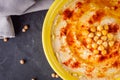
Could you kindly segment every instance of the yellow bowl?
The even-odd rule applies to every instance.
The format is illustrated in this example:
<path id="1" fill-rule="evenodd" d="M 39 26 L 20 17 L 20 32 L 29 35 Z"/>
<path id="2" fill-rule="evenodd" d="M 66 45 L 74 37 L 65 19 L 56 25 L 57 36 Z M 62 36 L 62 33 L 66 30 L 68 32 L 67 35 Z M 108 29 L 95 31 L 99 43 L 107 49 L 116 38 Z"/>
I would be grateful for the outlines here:
<path id="1" fill-rule="evenodd" d="M 56 56 L 53 51 L 51 40 L 51 28 L 53 24 L 54 19 L 58 13 L 59 11 L 68 0 L 55 0 L 54 2 L 47 13 L 47 14 L 44 21 L 42 33 L 42 38 L 43 48 L 47 59 L 49 63 L 54 70 L 62 79 L 67 80 L 79 80 L 75 77 L 74 77 L 69 73 L 65 70 L 63 68 L 59 62 L 58 61 Z"/>
<path id="2" fill-rule="evenodd" d="M 62 79 L 67 80 L 79 80 L 79 79 L 73 76 L 62 67 L 60 63 L 59 63 L 57 58 L 53 50 L 51 40 L 51 30 L 54 20 L 56 16 L 60 10 L 69 0 L 55 0 L 54 2 L 47 13 L 47 14 L 44 21 L 42 33 L 42 39 L 43 47 L 45 54 L 46 57 L 50 65 L 53 69 Z M 120 80 L 120 78 L 119 78 L 115 80 Z"/>

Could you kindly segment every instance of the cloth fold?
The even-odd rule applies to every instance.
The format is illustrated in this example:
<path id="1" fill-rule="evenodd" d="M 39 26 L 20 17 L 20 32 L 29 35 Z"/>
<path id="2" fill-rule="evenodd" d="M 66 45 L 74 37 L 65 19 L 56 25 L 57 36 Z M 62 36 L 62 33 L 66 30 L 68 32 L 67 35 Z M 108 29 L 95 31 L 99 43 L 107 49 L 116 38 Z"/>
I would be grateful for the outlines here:
<path id="1" fill-rule="evenodd" d="M 14 38 L 15 36 L 15 34 L 12 22 L 10 16 L 0 16 L 0 39 L 7 38 Z"/>
<path id="2" fill-rule="evenodd" d="M 54 0 L 0 0 L 0 39 L 7 38 L 14 38 L 15 36 L 14 28 L 12 23 L 11 18 L 10 16 L 13 15 L 20 15 L 32 12 L 41 10 L 46 9 L 48 9 L 50 5 L 51 5 Z"/>
<path id="3" fill-rule="evenodd" d="M 27 9 L 25 13 L 35 12 L 36 11 L 48 9 L 53 2 L 55 0 L 36 0 L 36 3 L 33 5 L 28 9 Z"/>

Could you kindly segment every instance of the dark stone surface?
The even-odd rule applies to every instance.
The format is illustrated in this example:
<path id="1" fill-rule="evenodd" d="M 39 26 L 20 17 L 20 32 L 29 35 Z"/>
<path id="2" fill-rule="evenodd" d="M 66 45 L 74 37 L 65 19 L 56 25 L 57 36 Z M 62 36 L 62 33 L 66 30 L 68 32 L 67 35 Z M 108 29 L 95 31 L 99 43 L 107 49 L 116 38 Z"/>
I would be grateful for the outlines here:
<path id="1" fill-rule="evenodd" d="M 60 78 L 56 79 L 51 77 L 51 73 L 55 72 L 51 69 L 51 68 L 47 61 L 43 51 L 42 44 L 42 27 L 45 15 L 46 15 L 47 10 L 43 10 L 45 11 L 41 11 L 27 14 L 19 16 L 12 16 L 13 23 L 15 28 L 16 37 L 12 39 L 9 39 L 9 41 L 5 43 L 2 41 L 4 40 L 0 40 L 0 80 L 31 80 L 32 77 L 36 77 L 37 79 L 38 80 L 61 80 Z M 28 24 L 30 26 L 27 32 L 23 33 L 22 30 L 22 29 L 25 24 Z M 23 65 L 22 66 L 19 62 L 20 59 L 25 59 L 26 61 L 27 62 Z"/>

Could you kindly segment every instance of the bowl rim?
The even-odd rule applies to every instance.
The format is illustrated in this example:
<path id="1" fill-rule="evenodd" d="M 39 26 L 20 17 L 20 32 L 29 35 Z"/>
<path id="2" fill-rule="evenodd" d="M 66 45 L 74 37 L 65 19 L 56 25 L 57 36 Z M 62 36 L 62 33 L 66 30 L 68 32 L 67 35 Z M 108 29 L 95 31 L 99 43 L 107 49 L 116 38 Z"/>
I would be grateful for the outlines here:
<path id="1" fill-rule="evenodd" d="M 52 47 L 51 38 L 51 28 L 55 18 L 59 11 L 63 6 L 63 5 L 69 1 L 70 0 L 55 0 L 51 6 L 50 7 L 45 17 L 42 30 L 42 43 L 44 52 L 48 62 L 51 67 L 62 79 L 67 80 L 79 80 L 77 77 L 73 77 L 70 73 L 66 71 L 58 61 L 56 56 L 55 55 Z M 115 79 L 118 80 L 120 80 L 120 78 Z"/>
<path id="2" fill-rule="evenodd" d="M 42 33 L 42 43 L 44 52 L 47 59 L 47 60 L 52 68 L 62 79 L 67 80 L 78 80 L 78 78 L 74 77 L 62 67 L 62 66 L 58 61 L 54 53 L 52 48 L 51 37 L 51 28 L 54 21 L 54 19 L 58 13 L 59 11 L 63 6 L 67 1 L 68 3 L 68 0 L 55 0 L 49 9 L 47 13 L 43 24 Z"/>

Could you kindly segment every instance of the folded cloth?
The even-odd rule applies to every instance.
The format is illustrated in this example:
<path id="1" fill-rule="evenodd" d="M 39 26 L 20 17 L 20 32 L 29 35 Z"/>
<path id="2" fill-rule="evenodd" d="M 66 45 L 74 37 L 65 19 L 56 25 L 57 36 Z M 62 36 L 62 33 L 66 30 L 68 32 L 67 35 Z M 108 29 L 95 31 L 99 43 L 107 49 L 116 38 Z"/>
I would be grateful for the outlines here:
<path id="1" fill-rule="evenodd" d="M 24 12 L 27 13 L 28 13 L 36 11 L 48 9 L 53 2 L 55 0 L 36 0 L 36 3 Z"/>
<path id="2" fill-rule="evenodd" d="M 32 12 L 41 10 L 46 9 L 48 9 L 51 4 L 52 4 L 53 0 L 0 0 L 0 39 L 7 38 L 11 38 L 15 37 L 15 35 L 13 25 L 11 20 L 10 15 L 21 15 L 23 14 Z"/>
<path id="3" fill-rule="evenodd" d="M 13 25 L 10 17 L 8 16 L 0 16 L 0 39 L 7 38 L 11 38 L 15 37 L 15 35 Z"/>

